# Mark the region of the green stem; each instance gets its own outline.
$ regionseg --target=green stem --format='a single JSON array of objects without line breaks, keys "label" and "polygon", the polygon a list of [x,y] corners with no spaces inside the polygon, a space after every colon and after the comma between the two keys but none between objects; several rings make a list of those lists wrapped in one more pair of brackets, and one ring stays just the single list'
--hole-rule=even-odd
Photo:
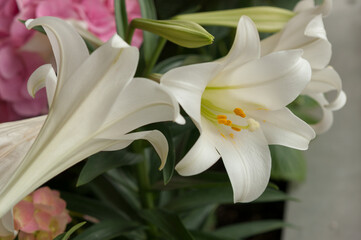
[{"label": "green stem", "polygon": [[[141,204],[143,209],[153,209],[154,207],[154,197],[152,192],[151,191],[151,186],[149,176],[148,166],[147,164],[149,159],[148,158],[145,152],[143,150],[144,160],[136,165],[136,172],[138,183],[139,192]],[[157,228],[153,225],[154,224],[148,223],[149,228],[147,232],[148,238],[146,239],[157,239]]]},{"label": "green stem", "polygon": [[127,13],[126,10],[125,0],[114,0],[114,8],[115,14],[116,26],[117,34],[123,38],[124,38],[126,32],[128,27]]},{"label": "green stem", "polygon": [[130,45],[132,40],[135,29],[135,28],[132,23],[133,22],[131,22],[128,27],[127,30],[125,37],[125,41]]},{"label": "green stem", "polygon": [[158,59],[165,45],[167,40],[163,38],[160,38],[158,42],[157,47],[155,50],[153,55],[149,62],[144,71],[144,76],[146,77],[151,74],[152,70]]}]

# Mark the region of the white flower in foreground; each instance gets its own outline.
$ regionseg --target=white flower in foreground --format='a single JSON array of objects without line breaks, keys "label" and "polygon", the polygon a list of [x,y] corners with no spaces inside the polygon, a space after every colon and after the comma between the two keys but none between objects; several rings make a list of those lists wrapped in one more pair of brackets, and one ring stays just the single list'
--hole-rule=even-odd
[{"label": "white flower in foreground", "polygon": [[48,116],[39,117],[0,125],[0,217],[0,235],[5,235],[11,233],[12,224],[8,213],[17,202],[51,178],[85,158],[99,151],[115,150],[124,148],[137,139],[146,139],[154,146],[162,161],[161,169],[164,165],[168,151],[168,145],[165,137],[158,131],[149,131],[129,133],[135,129],[150,123],[173,120],[183,123],[184,119],[180,116],[178,102],[162,87],[149,79],[133,78],[138,62],[138,49],[127,44],[117,35],[95,51],[90,56],[85,44],[77,32],[68,24],[59,19],[51,17],[45,17],[27,21],[27,27],[31,28],[40,25],[46,30],[55,55],[57,66],[57,76],[50,65],[43,65],[34,72],[29,80],[29,90],[32,95],[42,87],[46,85],[50,107]]},{"label": "white flower in foreground", "polygon": [[161,80],[161,84],[167,87],[175,96],[180,104],[192,119],[200,131],[200,136],[197,142],[176,167],[177,172],[185,176],[197,174],[206,170],[222,157],[233,188],[235,202],[247,202],[256,199],[265,189],[269,181],[271,166],[271,158],[268,144],[278,144],[302,150],[307,149],[310,140],[315,137],[314,131],[304,122],[291,113],[285,106],[294,100],[309,82],[311,74],[311,70],[307,61],[301,58],[302,50],[284,51],[273,53],[264,57],[260,57],[260,40],[254,23],[247,17],[242,17],[239,22],[234,43],[228,55],[220,61],[186,66],[174,69],[164,74]]},{"label": "white flower in foreground", "polygon": [[[276,51],[294,49],[300,49],[304,50],[303,57],[310,63],[312,70],[312,77],[310,82],[302,93],[314,98],[320,105],[323,111],[323,117],[321,121],[313,126],[317,133],[322,133],[326,131],[331,127],[333,120],[333,116],[332,112],[343,107],[346,102],[346,96],[342,89],[342,83],[340,77],[332,67],[328,66],[331,58],[332,52],[331,45],[327,38],[325,29],[323,23],[322,17],[328,15],[332,8],[332,0],[324,0],[323,5],[315,6],[314,0],[303,0],[298,3],[294,10],[299,13],[289,21],[281,32],[275,34],[261,41],[262,56]],[[331,103],[325,98],[324,93],[337,90],[337,96]]]}]

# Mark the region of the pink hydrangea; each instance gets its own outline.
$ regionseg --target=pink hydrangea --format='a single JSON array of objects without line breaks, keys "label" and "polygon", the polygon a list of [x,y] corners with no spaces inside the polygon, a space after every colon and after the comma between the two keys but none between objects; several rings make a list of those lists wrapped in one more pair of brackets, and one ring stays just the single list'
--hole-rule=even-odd
[{"label": "pink hydrangea", "polygon": [[[23,23],[19,22],[18,19],[24,19],[35,18],[43,16],[54,16],[69,20],[74,20],[79,22],[86,27],[88,31],[103,41],[108,40],[116,31],[113,0],[0,0],[0,111],[0,122],[11,121],[47,113],[47,103],[45,91],[40,91],[36,96],[35,100],[30,97],[26,90],[27,79],[36,68],[45,63],[50,61],[48,53],[50,50],[50,45],[46,43],[38,44],[34,49],[34,39],[40,34],[26,29]],[[134,18],[141,17],[139,4],[137,0],[126,0],[129,21]],[[142,35],[140,31],[136,31],[132,44],[139,47],[142,42]]]},{"label": "pink hydrangea", "polygon": [[67,225],[71,220],[71,219],[66,209],[66,202],[60,198],[60,193],[47,187],[43,187],[30,194],[13,208],[15,228],[19,232],[18,239],[21,240],[50,240],[54,238],[65,231]]}]

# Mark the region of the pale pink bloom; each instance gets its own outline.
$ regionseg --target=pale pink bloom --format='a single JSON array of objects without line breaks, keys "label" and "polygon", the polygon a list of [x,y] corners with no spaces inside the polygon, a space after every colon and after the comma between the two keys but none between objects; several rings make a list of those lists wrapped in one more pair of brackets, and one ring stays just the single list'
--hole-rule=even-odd
[{"label": "pale pink bloom", "polygon": [[54,191],[47,187],[42,187],[31,194],[17,204],[13,209],[14,215],[15,229],[19,231],[19,240],[38,240],[42,239],[46,240],[50,240],[54,238],[65,231],[66,226],[71,220],[71,219],[66,209],[66,202],[60,198],[60,195],[58,191]]},{"label": "pale pink bloom", "polygon": [[[35,18],[43,16],[55,16],[63,19],[75,21],[103,42],[107,41],[116,31],[113,0],[0,0],[0,15],[1,19],[0,24],[0,122],[14,121],[23,118],[45,114],[47,111],[47,104],[46,95],[44,91],[39,92],[34,100],[32,99],[27,92],[26,88],[27,80],[33,71],[45,63],[50,61],[49,56],[46,54],[52,50],[46,39],[45,42],[33,41],[35,37],[40,34],[33,31],[28,31],[24,25],[18,19],[26,20],[30,18]],[[128,18],[130,20],[141,16],[139,4],[137,0],[127,0]],[[133,45],[139,47],[142,42],[142,33],[136,30],[133,40]],[[36,42],[36,46],[29,43]]]}]

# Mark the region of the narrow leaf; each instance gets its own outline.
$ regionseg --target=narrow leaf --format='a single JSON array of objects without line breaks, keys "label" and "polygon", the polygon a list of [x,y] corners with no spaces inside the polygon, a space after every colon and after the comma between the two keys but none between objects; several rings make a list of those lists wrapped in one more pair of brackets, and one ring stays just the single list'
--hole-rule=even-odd
[{"label": "narrow leaf", "polygon": [[214,232],[216,236],[223,237],[227,237],[233,239],[245,238],[249,237],[263,233],[275,230],[280,229],[284,227],[288,227],[293,226],[283,221],[279,220],[261,220],[263,221],[258,221],[236,224],[224,227],[218,229]]},{"label": "narrow leaf", "polygon": [[110,152],[101,152],[97,154],[90,157],[87,161],[80,174],[77,182],[77,186],[83,185],[91,181],[95,178],[109,170],[115,168],[128,165],[132,165],[137,163],[142,160],[141,155],[130,152],[126,150],[120,150],[122,151]]},{"label": "narrow leaf", "polygon": [[141,212],[141,216],[147,221],[158,227],[162,232],[168,236],[168,238],[166,239],[177,240],[192,240],[194,239],[187,229],[184,226],[177,215],[158,209],[153,209],[151,210],[145,210]]},{"label": "narrow leaf", "polygon": [[54,240],[68,240],[71,235],[77,230],[85,224],[86,224],[86,222],[82,222],[80,223],[79,223],[74,226],[68,231],[67,232],[57,236]]},{"label": "narrow leaf", "polygon": [[272,164],[272,168],[271,177],[272,179],[290,181],[301,181],[305,179],[306,173],[306,162],[301,151],[281,146],[271,146]]},{"label": "narrow leaf", "polygon": [[117,33],[120,36],[124,39],[128,26],[128,21],[127,16],[126,5],[125,0],[114,0],[114,8],[116,25]]},{"label": "narrow leaf", "polygon": [[134,231],[135,230],[140,227],[140,225],[134,222],[128,221],[121,221],[107,220],[94,225],[91,227],[87,229],[76,237],[75,236],[74,240],[105,240],[112,239],[128,232]]}]

